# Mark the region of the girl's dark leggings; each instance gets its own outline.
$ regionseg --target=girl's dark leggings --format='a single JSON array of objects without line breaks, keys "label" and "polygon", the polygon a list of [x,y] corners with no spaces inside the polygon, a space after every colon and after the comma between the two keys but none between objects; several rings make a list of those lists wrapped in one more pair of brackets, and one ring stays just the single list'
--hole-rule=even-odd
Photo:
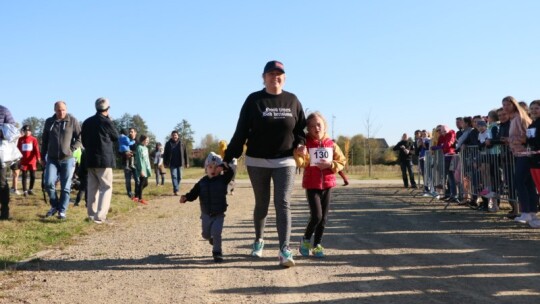
[{"label": "girl's dark leggings", "polygon": [[304,238],[307,239],[311,239],[311,235],[315,234],[313,242],[314,247],[321,243],[328,215],[330,202],[331,198],[331,192],[332,188],[322,190],[314,189],[306,189],[306,195],[308,200],[310,211],[310,218],[305,231]]},{"label": "girl's dark leggings", "polygon": [[139,177],[140,181],[137,187],[136,186],[136,191],[135,196],[140,200],[144,199],[143,198],[143,189],[147,187],[148,185],[148,177],[141,177],[143,176]]},{"label": "girl's dark leggings", "polygon": [[[33,190],[34,185],[35,181],[35,170],[21,170],[22,174],[22,183],[23,191],[32,190]],[[30,179],[29,188],[25,187],[27,186],[27,173],[29,173]]]}]

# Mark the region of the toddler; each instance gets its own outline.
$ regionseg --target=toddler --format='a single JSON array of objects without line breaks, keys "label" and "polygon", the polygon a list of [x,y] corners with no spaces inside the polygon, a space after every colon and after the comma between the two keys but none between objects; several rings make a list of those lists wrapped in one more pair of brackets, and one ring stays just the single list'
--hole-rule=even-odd
[{"label": "toddler", "polygon": [[125,129],[121,129],[120,133],[120,137],[118,138],[119,150],[120,153],[124,153],[130,151],[130,146],[131,146],[136,143],[135,140],[130,139],[127,135],[127,131]]},{"label": "toddler", "polygon": [[193,201],[198,198],[200,203],[202,227],[202,237],[207,240],[213,246],[212,253],[214,262],[219,263],[223,261],[222,248],[222,233],[227,202],[226,198],[228,185],[233,177],[235,168],[232,164],[229,164],[230,169],[224,169],[226,168],[222,163],[222,159],[218,154],[211,152],[207,157],[205,161],[205,169],[206,175],[198,181],[190,191],[180,197],[180,203],[184,203],[187,201]]}]

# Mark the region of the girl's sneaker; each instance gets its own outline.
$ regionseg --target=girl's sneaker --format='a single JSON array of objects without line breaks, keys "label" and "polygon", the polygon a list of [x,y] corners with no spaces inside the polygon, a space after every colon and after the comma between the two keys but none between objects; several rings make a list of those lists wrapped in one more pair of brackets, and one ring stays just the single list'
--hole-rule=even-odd
[{"label": "girl's sneaker", "polygon": [[321,258],[325,256],[324,253],[324,248],[319,244],[314,248],[313,247],[312,252],[315,257]]},{"label": "girl's sneaker", "polygon": [[294,261],[292,252],[289,248],[288,246],[282,246],[284,247],[280,250],[279,255],[280,265],[284,267],[290,267],[295,266],[295,262]]},{"label": "girl's sneaker", "polygon": [[302,256],[306,257],[309,256],[311,248],[310,240],[308,239],[303,238],[300,246],[299,250]]}]

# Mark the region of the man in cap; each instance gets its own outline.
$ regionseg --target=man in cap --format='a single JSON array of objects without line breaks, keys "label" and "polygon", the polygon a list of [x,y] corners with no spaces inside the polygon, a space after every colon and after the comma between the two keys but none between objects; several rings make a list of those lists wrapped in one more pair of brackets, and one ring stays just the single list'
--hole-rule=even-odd
[{"label": "man in cap", "polygon": [[112,195],[113,185],[113,174],[112,170],[116,165],[115,153],[113,144],[118,140],[119,134],[112,121],[109,116],[109,100],[106,98],[98,98],[95,103],[96,114],[86,119],[82,126],[82,142],[85,149],[83,153],[84,162],[86,166],[88,174],[87,179],[87,210],[88,218],[98,224],[103,223],[106,219],[109,209]]},{"label": "man in cap", "polygon": [[[46,213],[45,217],[49,217],[58,213],[58,219],[66,219],[66,213],[69,203],[72,177],[75,166],[75,160],[73,153],[81,144],[80,134],[81,130],[78,120],[72,115],[67,113],[67,104],[63,101],[57,101],[54,105],[55,114],[45,121],[42,138],[42,165],[45,169],[45,188],[48,193],[50,199],[51,209]],[[56,182],[59,176],[61,187],[61,194],[59,198],[56,192]]]}]

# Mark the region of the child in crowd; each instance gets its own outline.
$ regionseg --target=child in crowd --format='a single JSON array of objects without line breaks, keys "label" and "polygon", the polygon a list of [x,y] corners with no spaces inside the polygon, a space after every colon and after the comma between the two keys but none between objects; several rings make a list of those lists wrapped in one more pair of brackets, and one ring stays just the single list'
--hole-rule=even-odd
[{"label": "child in crowd", "polygon": [[146,205],[148,203],[143,198],[143,189],[148,186],[148,179],[152,173],[152,168],[150,163],[149,154],[147,146],[149,142],[148,137],[144,135],[140,135],[139,140],[139,145],[137,145],[137,150],[135,156],[135,173],[139,178],[139,182],[136,188],[136,192],[133,201]]},{"label": "child in crowd", "polygon": [[[151,156],[152,156],[154,167],[154,171],[156,175],[156,186],[163,185],[164,185],[165,177],[166,171],[165,173],[165,168],[163,162],[163,148],[161,143],[157,142]],[[161,183],[160,180],[160,176],[161,178]]]},{"label": "child in crowd", "polygon": [[135,145],[135,140],[130,139],[127,134],[128,134],[127,130],[125,129],[121,129],[120,133],[120,137],[118,138],[119,150],[120,153],[124,153],[130,151],[130,145],[131,147],[134,143]]},{"label": "child in crowd", "polygon": [[88,169],[86,163],[86,153],[84,149],[79,148],[78,151],[80,151],[80,160],[76,162],[75,172],[77,176],[79,183],[79,188],[76,197],[74,205],[79,207],[81,201],[84,197],[85,204],[85,208],[88,201],[87,196],[87,181]]},{"label": "child in crowd", "polygon": [[[338,145],[331,140],[326,133],[327,127],[326,119],[318,112],[313,112],[307,118],[307,135],[305,148],[300,151],[295,151],[295,157],[298,167],[305,168],[304,171],[302,185],[306,190],[306,194],[310,210],[310,218],[305,231],[300,247],[300,253],[304,256],[309,256],[311,250],[314,257],[324,257],[324,249],[321,244],[322,238],[327,220],[331,198],[332,188],[336,186],[336,180],[335,173],[340,172],[344,167],[346,159]],[[313,246],[311,244],[311,238],[314,233]]]},{"label": "child in crowd", "polygon": [[481,179],[479,189],[482,189],[479,194],[482,196],[482,202],[478,210],[483,211],[489,211],[489,206],[492,205],[492,197],[494,196],[494,192],[490,191],[491,187],[489,184],[490,169],[486,147],[486,141],[489,141],[489,135],[487,123],[483,120],[478,120],[476,124],[478,132],[479,149],[480,165],[480,174],[479,179]]},{"label": "child in crowd", "polygon": [[202,229],[202,237],[207,240],[213,246],[212,253],[214,261],[217,263],[223,262],[222,247],[222,235],[225,213],[227,209],[227,200],[226,198],[228,185],[234,174],[235,169],[234,165],[229,164],[229,169],[226,169],[222,175],[222,171],[225,167],[222,163],[222,159],[218,154],[211,152],[205,160],[205,171],[206,175],[198,181],[190,191],[180,197],[180,203],[184,203],[187,201],[193,201],[198,198],[200,202]]},{"label": "child in crowd", "polygon": [[[24,196],[30,195],[34,195],[33,189],[35,181],[35,174],[39,160],[41,160],[41,155],[39,147],[38,140],[32,135],[32,131],[30,125],[24,125],[22,129],[23,136],[19,137],[17,146],[22,154],[22,158],[20,161],[20,165],[19,167],[22,173],[22,183]],[[28,188],[27,185],[27,178],[28,174],[30,178]]]}]

